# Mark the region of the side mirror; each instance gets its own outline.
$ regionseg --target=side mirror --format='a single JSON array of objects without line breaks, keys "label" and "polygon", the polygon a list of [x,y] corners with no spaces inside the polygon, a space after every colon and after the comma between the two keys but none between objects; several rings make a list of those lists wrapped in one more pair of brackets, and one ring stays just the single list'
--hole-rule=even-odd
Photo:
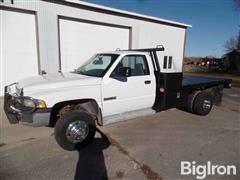
[{"label": "side mirror", "polygon": [[116,73],[120,76],[127,77],[131,76],[131,68],[127,67],[122,67],[118,69],[118,73]]}]

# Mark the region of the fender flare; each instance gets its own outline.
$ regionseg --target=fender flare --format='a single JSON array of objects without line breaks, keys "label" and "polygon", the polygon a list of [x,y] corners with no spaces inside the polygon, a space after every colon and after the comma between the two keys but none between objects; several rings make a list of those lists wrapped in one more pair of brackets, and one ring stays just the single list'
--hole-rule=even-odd
[{"label": "fender flare", "polygon": [[49,126],[53,127],[58,119],[57,116],[59,111],[63,108],[68,105],[74,105],[74,109],[77,110],[81,111],[86,112],[93,116],[96,121],[98,125],[102,126],[103,124],[102,112],[101,108],[98,104],[96,100],[92,99],[80,99],[76,100],[72,100],[59,102],[55,104],[52,108],[50,118]]}]

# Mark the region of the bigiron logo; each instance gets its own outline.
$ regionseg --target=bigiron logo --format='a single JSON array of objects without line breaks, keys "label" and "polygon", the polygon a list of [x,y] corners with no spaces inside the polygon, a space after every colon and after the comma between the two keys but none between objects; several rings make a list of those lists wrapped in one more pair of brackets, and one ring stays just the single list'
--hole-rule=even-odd
[{"label": "bigiron logo", "polygon": [[213,164],[209,161],[204,165],[199,165],[194,161],[191,162],[187,161],[181,161],[181,175],[191,175],[196,176],[197,179],[204,179],[208,176],[221,175],[236,175],[237,173],[237,169],[235,165],[219,165]]}]

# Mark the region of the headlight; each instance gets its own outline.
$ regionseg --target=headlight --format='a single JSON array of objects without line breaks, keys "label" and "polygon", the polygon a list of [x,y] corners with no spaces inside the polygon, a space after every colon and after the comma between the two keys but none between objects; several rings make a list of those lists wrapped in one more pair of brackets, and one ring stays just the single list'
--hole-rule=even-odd
[{"label": "headlight", "polygon": [[45,108],[47,107],[45,101],[41,100],[34,99],[30,97],[19,97],[17,98],[16,99],[15,104],[15,108],[23,112],[28,112],[30,113],[36,110],[36,108]]},{"label": "headlight", "polygon": [[36,105],[33,99],[29,98],[23,98],[22,103],[22,104],[24,107],[35,108],[36,106]]},{"label": "headlight", "polygon": [[29,97],[18,97],[17,99],[16,97],[15,104],[15,108],[23,112],[27,112],[31,113],[32,112],[36,109],[36,105],[35,100]]}]

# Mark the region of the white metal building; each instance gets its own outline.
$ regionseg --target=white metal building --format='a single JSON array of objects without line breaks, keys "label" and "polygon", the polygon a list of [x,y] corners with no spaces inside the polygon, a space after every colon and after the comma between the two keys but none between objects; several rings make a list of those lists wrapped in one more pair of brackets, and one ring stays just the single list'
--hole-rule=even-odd
[{"label": "white metal building", "polygon": [[185,45],[186,30],[190,25],[134,13],[75,0],[50,1],[46,0],[0,0],[0,70],[1,90],[0,95],[3,95],[3,87],[8,84],[15,82],[28,77],[41,74],[42,72],[51,73],[62,71],[70,71],[80,66],[86,60],[96,52],[108,51],[117,49],[142,48],[154,47],[159,44],[165,46],[165,51],[158,55],[162,65],[165,56],[171,56],[174,60],[171,69],[162,69],[166,72],[182,72],[181,65],[183,60]]}]

